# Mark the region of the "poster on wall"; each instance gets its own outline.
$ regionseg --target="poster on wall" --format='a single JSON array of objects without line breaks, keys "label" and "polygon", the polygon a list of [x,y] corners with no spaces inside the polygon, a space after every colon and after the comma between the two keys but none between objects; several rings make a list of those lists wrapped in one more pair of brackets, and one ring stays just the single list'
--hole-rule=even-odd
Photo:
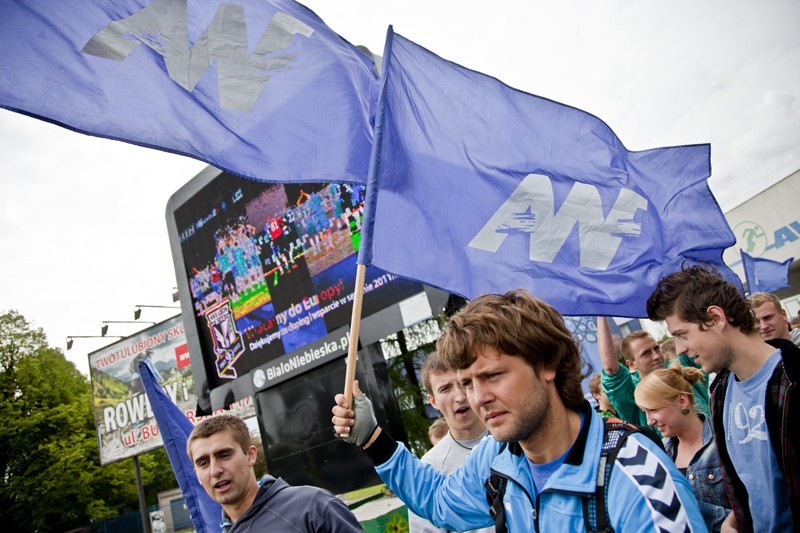
[{"label": "poster on wall", "polygon": [[[135,334],[89,354],[89,362],[95,420],[97,429],[101,466],[156,449],[164,444],[138,373],[138,365],[141,360],[149,358],[157,372],[160,385],[189,419],[195,422],[196,398],[184,328],[180,314]],[[249,397],[236,405],[236,414],[242,417],[253,416],[255,409],[252,401]]]}]

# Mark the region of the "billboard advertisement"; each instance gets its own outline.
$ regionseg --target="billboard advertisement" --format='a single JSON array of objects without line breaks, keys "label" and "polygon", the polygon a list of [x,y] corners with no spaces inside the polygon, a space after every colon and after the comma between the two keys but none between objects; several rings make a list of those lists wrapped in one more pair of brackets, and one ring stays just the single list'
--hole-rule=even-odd
[{"label": "billboard advertisement", "polygon": [[[162,446],[163,442],[138,373],[138,363],[145,358],[149,358],[157,372],[160,385],[192,422],[197,403],[184,327],[180,316],[176,316],[89,354],[89,362],[95,420],[97,430],[101,464],[104,465],[143,453]],[[237,406],[237,414],[242,417],[255,415],[255,408],[251,398]]]},{"label": "billboard advertisement", "polygon": [[145,358],[150,358],[159,375],[162,387],[182,411],[192,413],[197,405],[184,329],[180,317],[176,316],[88,355],[92,383],[93,401],[100,453],[100,461],[103,465],[155,449],[163,444],[157,426],[138,373],[138,363]]},{"label": "billboard advertisement", "polygon": [[[341,336],[341,329],[350,323],[363,211],[364,186],[334,183],[276,184],[255,182],[217,171],[202,173],[173,196],[166,211],[184,314],[190,306],[194,323],[186,326],[202,354],[207,382],[206,390],[226,385],[264,364],[297,351],[314,342]],[[422,291],[422,285],[369,267],[366,278],[362,316],[367,316]]]},{"label": "billboard advertisement", "polygon": [[800,171],[796,171],[738,206],[728,211],[725,216],[737,239],[737,244],[724,252],[723,259],[739,276],[743,282],[746,281],[742,264],[740,250],[755,258],[761,258],[781,262],[791,258],[795,259],[790,268],[790,288],[780,291],[778,296],[782,299],[788,313],[793,315],[798,312],[798,267],[800,263],[800,217],[797,213],[797,191],[800,186]]}]

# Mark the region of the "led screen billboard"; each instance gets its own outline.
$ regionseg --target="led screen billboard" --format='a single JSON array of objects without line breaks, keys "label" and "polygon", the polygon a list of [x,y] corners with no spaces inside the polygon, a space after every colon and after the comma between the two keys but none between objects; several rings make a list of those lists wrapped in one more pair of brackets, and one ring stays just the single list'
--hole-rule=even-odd
[{"label": "led screen billboard", "polygon": [[[191,315],[193,323],[186,319],[190,350],[201,352],[207,381],[204,392],[228,385],[257,367],[318,341],[337,336],[351,319],[357,255],[362,227],[364,186],[332,183],[274,184],[245,180],[210,167],[174,194],[168,205],[167,218],[184,316]],[[422,285],[368,267],[362,313],[365,317],[422,291]]]}]

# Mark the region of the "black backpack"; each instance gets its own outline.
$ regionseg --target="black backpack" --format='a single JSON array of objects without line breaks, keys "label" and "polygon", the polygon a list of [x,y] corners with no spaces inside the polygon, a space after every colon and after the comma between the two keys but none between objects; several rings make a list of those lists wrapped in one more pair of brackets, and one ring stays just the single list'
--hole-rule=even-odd
[{"label": "black backpack", "polygon": [[[608,499],[608,489],[612,468],[615,463],[618,452],[624,445],[629,435],[633,433],[644,434],[656,443],[663,449],[663,445],[653,432],[649,429],[624,422],[616,418],[604,419],[604,436],[595,492],[590,496],[583,498],[583,504],[584,524],[587,532],[613,532],[610,522],[607,505]],[[497,533],[507,533],[503,500],[508,479],[494,472],[485,483],[487,501],[490,509],[490,514],[495,521],[495,529]],[[538,524],[538,517],[534,508],[534,519]],[[503,443],[500,453],[506,448],[507,443]],[[598,513],[598,508],[603,511]]]}]

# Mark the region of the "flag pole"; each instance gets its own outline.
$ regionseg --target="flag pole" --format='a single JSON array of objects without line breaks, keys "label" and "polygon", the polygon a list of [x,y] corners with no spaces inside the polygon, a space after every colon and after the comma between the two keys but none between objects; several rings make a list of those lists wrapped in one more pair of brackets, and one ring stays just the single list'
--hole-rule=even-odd
[{"label": "flag pole", "polygon": [[360,262],[357,266],[352,314],[347,361],[344,392],[344,395],[347,400],[348,404],[352,406],[353,390],[353,383],[355,378],[358,344],[363,296],[365,280],[366,265]]},{"label": "flag pole", "polygon": [[349,406],[353,407],[353,384],[355,377],[362,305],[366,271],[366,267],[371,264],[372,254],[372,229],[374,225],[374,210],[377,197],[377,178],[380,155],[380,147],[382,142],[385,90],[391,55],[391,48],[393,37],[393,28],[390,24],[387,30],[383,59],[381,78],[376,109],[373,144],[370,159],[370,163],[365,194],[364,210],[358,256],[350,334],[344,389],[344,396]]}]

